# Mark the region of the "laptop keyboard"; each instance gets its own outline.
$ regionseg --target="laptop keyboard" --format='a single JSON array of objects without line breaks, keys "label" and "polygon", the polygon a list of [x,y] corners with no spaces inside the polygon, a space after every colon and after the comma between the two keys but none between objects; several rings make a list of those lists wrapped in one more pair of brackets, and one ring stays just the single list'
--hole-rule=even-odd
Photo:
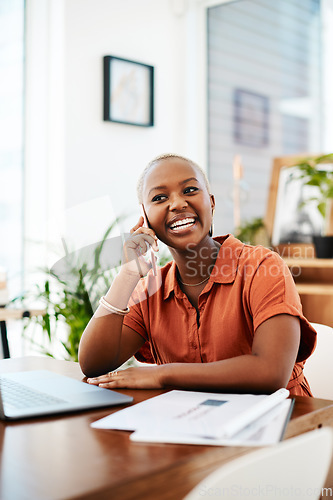
[{"label": "laptop keyboard", "polygon": [[15,381],[5,378],[0,377],[0,381],[3,404],[8,407],[19,409],[31,408],[43,406],[49,406],[58,403],[64,403],[64,400],[36,390],[28,387]]}]

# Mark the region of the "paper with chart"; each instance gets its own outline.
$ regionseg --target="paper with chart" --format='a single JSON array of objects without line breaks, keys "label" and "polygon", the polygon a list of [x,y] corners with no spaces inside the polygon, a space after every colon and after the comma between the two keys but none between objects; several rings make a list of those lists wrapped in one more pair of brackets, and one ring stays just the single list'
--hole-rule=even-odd
[{"label": "paper with chart", "polygon": [[132,441],[183,443],[195,444],[256,446],[273,444],[281,440],[292,410],[292,399],[286,399],[289,393],[285,390],[272,396],[263,395],[210,393],[174,390],[119,411],[112,414],[91,424],[93,428],[104,429],[113,429],[135,431],[130,437]]}]

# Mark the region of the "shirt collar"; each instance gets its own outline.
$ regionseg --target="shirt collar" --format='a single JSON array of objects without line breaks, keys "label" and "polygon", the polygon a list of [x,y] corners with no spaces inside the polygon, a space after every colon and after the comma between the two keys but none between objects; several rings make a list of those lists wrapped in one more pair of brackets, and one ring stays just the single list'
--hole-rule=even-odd
[{"label": "shirt collar", "polygon": [[239,259],[245,245],[231,234],[227,234],[229,235],[213,238],[221,244],[221,245],[211,276],[211,280],[218,283],[232,283],[235,279],[239,264]]},{"label": "shirt collar", "polygon": [[[214,240],[220,243],[221,245],[209,282],[224,283],[224,284],[231,283],[235,280],[240,256],[245,245],[237,239],[232,234],[228,234],[224,236],[215,237]],[[168,298],[173,291],[177,297],[178,296],[183,295],[177,279],[177,268],[175,262],[173,261],[166,274],[164,284],[164,299]]]}]

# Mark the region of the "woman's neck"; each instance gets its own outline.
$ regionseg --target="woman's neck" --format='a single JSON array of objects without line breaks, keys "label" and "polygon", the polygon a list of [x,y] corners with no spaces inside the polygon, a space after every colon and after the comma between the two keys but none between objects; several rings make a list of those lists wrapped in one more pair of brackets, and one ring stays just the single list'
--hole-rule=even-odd
[{"label": "woman's neck", "polygon": [[192,285],[202,282],[202,280],[208,279],[212,271],[214,265],[221,245],[211,237],[207,236],[198,246],[191,246],[185,250],[181,251],[170,247],[170,251],[174,259],[177,266],[180,279],[184,284],[188,283]]}]

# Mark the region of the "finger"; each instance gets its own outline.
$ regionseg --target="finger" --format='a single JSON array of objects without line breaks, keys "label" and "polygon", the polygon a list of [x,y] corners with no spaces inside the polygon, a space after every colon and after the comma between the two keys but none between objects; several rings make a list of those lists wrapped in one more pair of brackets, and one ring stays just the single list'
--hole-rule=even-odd
[{"label": "finger", "polygon": [[122,384],[120,380],[114,380],[105,383],[101,383],[100,382],[99,387],[109,389],[120,388],[124,388],[125,386],[123,382]]},{"label": "finger", "polygon": [[107,381],[110,379],[106,379],[102,377],[98,377],[96,378],[88,378],[87,381],[89,384],[94,385],[99,385],[99,384]]},{"label": "finger", "polygon": [[100,376],[97,377],[87,378],[87,382],[91,384],[98,385],[101,383],[107,382],[117,376],[119,372],[115,371],[113,372],[109,372]]},{"label": "finger", "polygon": [[[156,251],[158,251],[158,249],[157,242],[154,240],[153,242],[145,240],[141,240],[138,246],[138,249],[141,255],[145,255],[148,251],[151,247],[152,248]],[[157,247],[157,250],[154,249],[156,249]]]},{"label": "finger", "polygon": [[148,251],[149,247],[150,246],[146,240],[140,239],[139,243],[137,248],[140,253],[140,254],[144,254]]},{"label": "finger", "polygon": [[104,376],[100,376],[98,377],[91,377],[87,378],[87,382],[91,384],[98,385],[98,384],[100,381]]},{"label": "finger", "polygon": [[150,235],[154,240],[158,238],[157,237],[154,231],[150,228],[144,227],[145,226],[141,226],[135,230],[133,234],[132,232],[133,235],[144,234]]},{"label": "finger", "polygon": [[158,242],[157,236],[152,246],[153,250],[156,252],[158,252],[159,251]]},{"label": "finger", "polygon": [[133,250],[136,252],[137,256],[144,255],[146,254],[152,243],[145,238],[140,237],[140,238],[135,237],[132,240],[128,245],[128,248]]},{"label": "finger", "polygon": [[121,372],[123,373],[117,372],[115,372],[115,373],[109,380],[99,383],[99,387],[106,388],[113,388],[122,387],[122,388],[126,387],[126,378],[124,375],[125,370]]},{"label": "finger", "polygon": [[157,240],[157,238],[155,234],[148,233],[144,231],[137,230],[141,232],[137,232],[129,239],[127,241],[128,246],[131,247],[131,245],[132,241],[135,245],[135,247],[132,246],[133,249],[139,247],[140,247],[144,254],[148,251],[149,247],[156,246]]}]

